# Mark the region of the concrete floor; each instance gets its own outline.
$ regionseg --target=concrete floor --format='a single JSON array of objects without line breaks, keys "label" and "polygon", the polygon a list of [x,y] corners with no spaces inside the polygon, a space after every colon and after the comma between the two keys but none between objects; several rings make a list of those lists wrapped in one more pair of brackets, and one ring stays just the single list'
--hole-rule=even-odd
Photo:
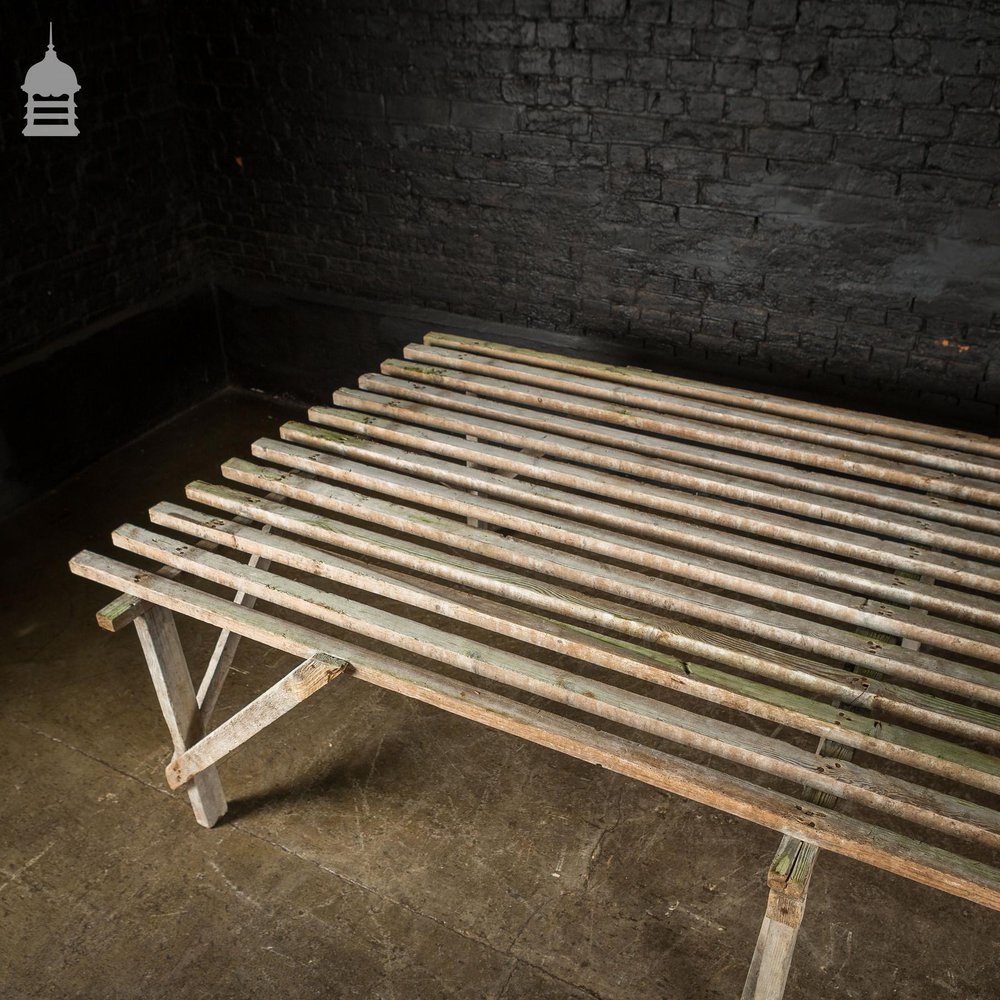
[{"label": "concrete floor", "polygon": [[[196,826],[184,796],[167,793],[163,778],[169,743],[132,629],[116,637],[98,630],[92,617],[110,593],[69,575],[65,561],[83,546],[111,553],[108,531],[125,520],[146,524],[145,509],[159,499],[182,499],[178,486],[197,476],[218,481],[218,465],[289,415],[264,400],[225,394],[101,462],[0,526],[0,992],[2,998],[385,998],[492,998],[496,1000],[732,998],[740,993],[765,903],[764,878],[778,835],[350,679],[308,701],[219,767],[231,813],[211,832]],[[983,998],[1000,997],[1000,915],[832,855],[824,855],[817,870],[786,996],[795,997]],[[294,665],[287,657],[244,643],[219,709],[222,718]],[[191,662],[205,662],[215,637],[202,626],[185,625]]]}]

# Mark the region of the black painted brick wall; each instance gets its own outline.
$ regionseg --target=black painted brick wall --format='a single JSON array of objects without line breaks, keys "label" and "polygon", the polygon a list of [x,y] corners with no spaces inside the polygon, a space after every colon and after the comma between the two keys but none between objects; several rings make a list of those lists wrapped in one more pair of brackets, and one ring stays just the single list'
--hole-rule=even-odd
[{"label": "black painted brick wall", "polygon": [[992,422],[1000,402],[1000,257],[997,71],[1000,66],[1000,8],[979,2],[887,3],[834,0],[430,0],[313,3],[287,10],[263,3],[216,3],[179,24],[178,72],[214,260],[222,273],[441,308],[494,320],[632,339],[681,359],[737,363],[749,372],[795,374],[830,391],[840,385],[907,398],[930,411],[958,407],[963,417]]},{"label": "black painted brick wall", "polygon": [[[171,6],[151,0],[81,0],[77,2],[4,4],[0,10],[0,364],[112,314],[205,274],[196,264],[201,230],[200,209],[189,159],[170,43]],[[56,54],[74,69],[82,88],[77,95],[79,137],[23,137],[26,95],[20,90],[27,68],[42,58],[46,51],[49,19],[53,20]]]},{"label": "black painted brick wall", "polygon": [[[328,290],[627,342],[709,368],[737,364],[750,376],[780,374],[824,389],[889,394],[925,410],[994,421],[1000,399],[1000,229],[997,210],[1000,11],[996,4],[755,0],[412,0],[408,3],[307,0],[280,8],[254,0],[203,5],[91,1],[0,10],[0,188],[0,362],[190,279],[232,276]],[[79,139],[23,138],[23,72],[45,52],[46,17],[56,20],[56,48],[81,76]]]}]

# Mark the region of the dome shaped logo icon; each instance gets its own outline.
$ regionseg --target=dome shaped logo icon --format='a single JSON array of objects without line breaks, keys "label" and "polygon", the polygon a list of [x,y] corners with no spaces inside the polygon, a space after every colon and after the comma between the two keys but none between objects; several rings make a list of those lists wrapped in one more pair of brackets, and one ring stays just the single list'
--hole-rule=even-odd
[{"label": "dome shaped logo icon", "polygon": [[22,134],[29,136],[77,136],[75,95],[81,88],[73,69],[57,57],[52,40],[52,26],[50,21],[48,49],[43,59],[29,68],[21,89],[27,93],[26,124]]}]

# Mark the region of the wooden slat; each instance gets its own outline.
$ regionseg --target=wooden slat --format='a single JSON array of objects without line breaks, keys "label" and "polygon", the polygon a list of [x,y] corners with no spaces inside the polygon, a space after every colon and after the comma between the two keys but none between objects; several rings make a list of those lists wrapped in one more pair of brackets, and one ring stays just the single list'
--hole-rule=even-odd
[{"label": "wooden slat", "polygon": [[[569,591],[562,605],[559,586],[532,580],[517,590],[517,599],[557,613],[570,614],[599,629],[617,630],[639,641],[664,646],[829,697],[844,697],[849,704],[996,743],[996,715],[921,692],[872,682],[852,675],[845,688],[844,670],[814,663],[782,650],[766,648],[741,638],[735,638],[663,616]],[[551,562],[550,550],[525,542],[500,544],[495,536],[409,507],[372,498],[288,472],[233,459],[222,468],[228,478],[388,528],[446,545],[460,545],[462,551],[547,576],[559,576],[561,568]],[[197,482],[186,489],[189,497],[233,513],[241,513],[325,542],[333,531],[335,544],[346,544],[340,537],[349,538],[355,550],[423,571],[420,548],[411,542],[399,543],[307,513],[290,516],[265,499]],[[427,572],[509,597],[517,580],[508,571],[483,573],[481,565],[434,551]],[[604,588],[605,580],[591,570],[579,574],[562,571],[561,577],[588,587]],[[978,754],[969,767],[995,773],[998,763]],[[956,747],[952,752],[976,754]]]},{"label": "wooden slat", "polygon": [[[382,362],[382,374],[404,380],[408,379],[532,408],[654,435],[654,442],[643,442],[644,448],[655,448],[657,453],[669,453],[675,448],[674,440],[697,442],[698,446],[685,445],[683,454],[690,463],[735,471],[747,469],[764,479],[893,508],[904,502],[911,510],[915,501],[896,490],[870,486],[851,477],[876,481],[977,505],[1000,508],[1000,488],[996,484],[929,469],[814,445],[787,443],[770,435],[744,431],[738,434],[711,424],[636,408],[610,405],[587,397],[512,383],[508,381],[392,359]],[[793,464],[795,468],[734,454],[743,452]],[[805,466],[828,471],[810,474],[797,466]],[[607,437],[607,430],[594,431]]]},{"label": "wooden slat", "polygon": [[991,631],[887,604],[869,601],[862,595],[853,595],[842,590],[801,581],[796,576],[757,570],[753,564],[778,562],[786,570],[779,547],[683,524],[671,519],[544,486],[517,481],[501,475],[358,439],[344,440],[344,435],[299,422],[289,422],[281,427],[281,439],[419,477],[450,486],[612,529],[616,533],[663,543],[647,551],[660,553],[664,560],[656,567],[684,577],[815,614],[846,620],[863,627],[879,629],[954,652],[1000,662],[997,628],[1000,624],[1000,611],[990,617]]},{"label": "wooden slat", "polygon": [[[326,544],[333,544],[363,556],[384,561],[552,613],[580,620],[603,633],[603,639],[630,651],[636,647],[606,635],[613,631],[639,641],[659,645],[809,692],[821,698],[842,699],[848,704],[885,716],[900,718],[1000,747],[997,714],[884,682],[876,683],[843,670],[692,625],[545,582],[423,546],[410,540],[384,535],[341,521],[267,500],[228,487],[196,482],[186,487],[190,499]],[[441,518],[441,530],[426,515],[369,499],[364,509],[368,520],[398,532],[410,532],[439,541],[452,540],[447,521]],[[948,772],[956,780],[979,783],[960,769],[965,767],[1000,777],[1000,761],[943,741],[933,744],[912,744],[939,758],[941,766],[960,766]],[[294,498],[341,510],[351,508],[352,493],[285,473],[280,484]],[[748,691],[739,675],[684,662],[684,672],[742,692]],[[911,746],[889,723],[878,723],[884,738]],[[471,553],[487,554],[468,535],[459,541]],[[236,477],[253,485],[252,466],[233,471]],[[151,513],[155,520],[171,514],[160,504]],[[823,704],[809,701],[820,718],[828,719]],[[1000,793],[1000,785],[989,778],[984,786]],[[226,542],[238,548],[238,534]]]},{"label": "wooden slat", "polygon": [[1000,459],[1000,440],[971,432],[950,429],[760,392],[718,385],[630,366],[618,366],[565,355],[545,352],[439,332],[430,332],[423,338],[426,344],[458,349],[490,357],[503,358],[560,371],[595,377],[619,384],[662,390],[698,399],[721,402],[758,412],[811,421],[823,426],[848,428],[866,434],[872,433]]},{"label": "wooden slat", "polygon": [[816,806],[806,806],[794,798],[559,717],[330,638],[318,632],[246,608],[84,550],[69,565],[76,574],[210,624],[236,632],[303,659],[320,652],[348,661],[352,672],[359,678],[602,766],[688,798],[783,832],[798,835],[809,842],[1000,911],[1000,870]]},{"label": "wooden slat", "polygon": [[[222,544],[244,553],[259,553],[276,562],[354,588],[367,591],[578,659],[688,695],[826,738],[836,738],[856,748],[914,767],[1000,792],[1000,761],[990,763],[995,780],[991,782],[965,768],[948,741],[859,717],[855,711],[831,706],[712,667],[684,661],[577,626],[473,595],[466,585],[460,590],[397,571],[373,568],[370,561],[346,558],[291,539],[277,537],[204,513],[170,504],[159,504],[149,512],[155,524]],[[343,535],[325,528],[321,537],[327,543],[351,545],[356,530],[345,524]],[[524,602],[526,587],[504,586],[505,580],[494,580],[494,590],[502,596]],[[561,600],[552,592],[549,603],[562,613],[573,613],[578,604],[570,594]],[[416,568],[433,575],[440,564],[432,550],[424,550],[432,556],[418,561]],[[385,558],[387,546],[371,532],[361,529],[362,536],[375,537],[374,551]],[[315,515],[301,513],[314,528],[319,528]],[[477,576],[465,576],[462,584],[481,583]],[[844,684],[843,689],[856,702],[854,687]],[[294,517],[279,522],[286,531],[295,521]],[[406,549],[412,557],[420,547],[410,545]],[[994,743],[1000,746],[999,733],[993,730]]]},{"label": "wooden slat", "polygon": [[543,388],[563,391],[628,407],[648,410],[706,422],[724,427],[772,435],[785,440],[801,441],[847,452],[857,452],[897,463],[923,466],[973,478],[1000,482],[1000,460],[927,444],[914,445],[877,434],[845,430],[785,416],[778,417],[719,402],[699,400],[675,393],[630,386],[567,372],[429,345],[411,344],[404,348],[404,359],[418,364],[436,366]]},{"label": "wooden slat", "polygon": [[[528,658],[331,593],[307,584],[266,572],[135,526],[124,525],[112,534],[115,544],[139,555],[151,558],[227,587],[241,578],[247,591],[271,603],[414,653],[601,717],[756,770],[793,781],[977,843],[1000,849],[1000,814],[946,794],[843,761],[829,768],[817,763],[815,755],[778,740]],[[282,692],[277,708],[286,704],[287,694]]]},{"label": "wooden slat", "polygon": [[[1000,602],[938,585],[925,584],[849,560],[871,561],[913,574],[921,567],[906,548],[889,544],[873,546],[870,538],[815,525],[717,500],[671,491],[631,479],[494,446],[392,420],[341,408],[311,407],[310,420],[339,432],[335,438],[325,433],[322,446],[350,457],[361,457],[360,447],[370,448],[364,438],[403,446],[407,453],[425,451],[445,458],[468,461],[513,477],[523,476],[635,504],[712,525],[704,534],[689,531],[687,545],[700,551],[729,553],[732,558],[899,603],[920,607],[988,627],[1000,627]],[[956,581],[974,582],[975,573],[954,559]],[[798,545],[834,552],[839,558],[832,559],[792,547]],[[762,541],[762,537],[780,539],[784,544]],[[683,524],[672,516],[670,523]]]},{"label": "wooden slat", "polygon": [[[809,621],[724,596],[604,564],[547,548],[545,564],[571,570],[585,584],[600,578],[599,587],[667,610],[821,655],[830,656],[965,697],[1000,705],[1000,675],[977,667],[896,647],[886,648],[832,625]],[[584,535],[574,523],[536,512],[526,513],[518,507],[328,455],[281,442],[262,439],[252,446],[256,457],[466,517],[470,516],[545,540],[655,569],[665,567],[665,561],[644,544],[622,540],[613,534],[592,527]],[[503,550],[511,550],[518,544],[507,539]]]},{"label": "wooden slat", "polygon": [[[1000,591],[1000,573],[995,564],[1000,557],[1000,539],[993,521],[978,525],[976,530],[879,509],[793,489],[783,489],[739,475],[726,475],[618,447],[611,447],[560,431],[586,434],[586,423],[553,416],[545,423],[525,409],[489,400],[468,401],[462,394],[373,375],[358,380],[367,386],[377,386],[398,395],[341,388],[332,395],[336,404],[372,414],[450,430],[460,423],[477,426],[477,437],[504,445],[531,448],[545,454],[722,498],[784,512],[842,528],[855,529],[933,549],[955,552],[993,562],[977,567],[979,575],[989,580],[995,593]],[[951,516],[945,499],[934,508],[939,519]]]}]

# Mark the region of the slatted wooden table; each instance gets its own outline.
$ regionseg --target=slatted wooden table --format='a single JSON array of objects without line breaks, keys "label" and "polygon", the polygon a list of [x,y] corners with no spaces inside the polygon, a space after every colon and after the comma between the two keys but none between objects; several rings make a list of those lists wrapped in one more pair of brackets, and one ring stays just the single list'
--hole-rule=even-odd
[{"label": "slatted wooden table", "polygon": [[[254,734],[342,673],[387,688],[782,832],[769,877],[771,896],[743,997],[781,997],[817,849],[829,850],[1000,910],[1000,756],[1000,440],[435,332],[323,406],[251,446],[254,460],[232,459],[221,468],[226,483],[191,482],[188,506],[160,503],[149,513],[156,530],[125,524],[112,535],[116,545],[161,567],[154,571],[85,551],[70,562],[74,572],[122,592],[98,617],[111,631],[135,622],[176,752],[165,773],[171,788],[187,788],[198,821],[211,827],[227,808],[215,765]],[[213,728],[212,711],[241,635],[302,658],[300,666],[242,710]],[[174,612],[223,630],[197,690],[180,647]],[[236,592],[230,601],[201,581]],[[503,635],[504,649],[476,637]]]}]

